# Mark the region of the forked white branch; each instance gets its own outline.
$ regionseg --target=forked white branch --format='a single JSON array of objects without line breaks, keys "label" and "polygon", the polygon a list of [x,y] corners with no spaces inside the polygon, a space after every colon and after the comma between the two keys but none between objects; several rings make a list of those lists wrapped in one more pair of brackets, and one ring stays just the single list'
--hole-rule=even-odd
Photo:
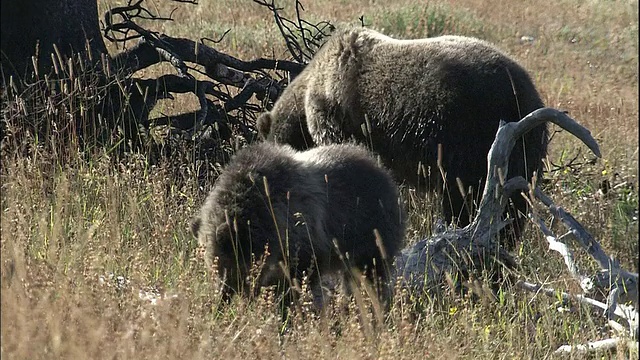
[{"label": "forked white branch", "polygon": [[[568,246],[559,239],[533,211],[529,215],[532,221],[540,228],[549,244],[549,249],[558,252],[563,258],[570,273],[579,283],[585,294],[591,294],[597,291],[608,295],[606,304],[583,295],[570,295],[562,292],[562,297],[566,300],[573,299],[602,309],[608,324],[616,334],[615,338],[593,342],[584,345],[568,346],[562,346],[555,352],[583,351],[599,350],[614,347],[621,342],[627,342],[633,347],[638,348],[638,274],[623,270],[618,261],[608,256],[592,235],[569,213],[557,205],[538,188],[533,191],[534,197],[546,205],[553,216],[560,219],[563,224],[575,238],[599,264],[602,270],[593,276],[585,276],[580,273]],[[554,296],[558,293],[552,289],[544,289],[539,286],[520,281],[519,286],[524,289],[537,292],[541,291],[549,296]],[[618,318],[626,321],[626,327],[613,319]]]},{"label": "forked white branch", "polygon": [[[485,270],[500,271],[516,265],[512,256],[498,245],[498,232],[505,225],[501,219],[508,197],[515,191],[524,191],[531,194],[531,198],[541,201],[555,218],[560,219],[569,232],[559,237],[555,235],[549,227],[532,212],[531,219],[542,231],[549,244],[549,248],[561,254],[569,271],[587,295],[596,290],[608,295],[606,304],[582,294],[578,295],[560,293],[565,301],[574,300],[601,308],[611,328],[619,333],[617,338],[572,347],[563,345],[558,351],[585,349],[601,349],[633,338],[637,347],[638,329],[638,274],[629,272],[621,268],[619,262],[607,255],[599,244],[574,217],[557,205],[536,187],[532,189],[528,182],[520,176],[503,181],[508,171],[508,163],[513,146],[525,133],[546,122],[554,123],[580,139],[596,156],[601,157],[597,143],[589,131],[563,112],[549,108],[542,108],[534,111],[518,122],[501,123],[494,142],[488,154],[488,166],[487,179],[478,211],[472,223],[461,229],[449,229],[424,240],[405,250],[397,257],[395,270],[403,285],[418,295],[426,293],[431,296],[439,296],[441,287],[454,285],[458,291],[472,272]],[[574,261],[571,250],[563,241],[571,233],[576,239],[598,263],[602,270],[593,276],[582,275]],[[558,295],[558,291],[522,281],[518,285],[524,289],[553,296]],[[627,326],[620,325],[614,318],[626,320]],[[446,279],[457,279],[453,285]]]}]

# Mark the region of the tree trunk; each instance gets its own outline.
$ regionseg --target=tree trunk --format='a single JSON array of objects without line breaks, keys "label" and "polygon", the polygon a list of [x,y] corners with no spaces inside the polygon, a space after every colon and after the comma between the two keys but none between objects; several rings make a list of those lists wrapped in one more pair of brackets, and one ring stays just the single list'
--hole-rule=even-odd
[{"label": "tree trunk", "polygon": [[51,72],[53,66],[51,54],[55,52],[53,44],[56,44],[61,57],[65,60],[70,56],[77,53],[87,55],[87,41],[90,45],[90,56],[93,62],[100,60],[100,55],[107,52],[99,27],[97,5],[96,0],[2,0],[0,28],[1,40],[1,70],[6,78],[11,74],[24,80],[32,76],[33,68],[31,56],[36,55],[39,74]]}]

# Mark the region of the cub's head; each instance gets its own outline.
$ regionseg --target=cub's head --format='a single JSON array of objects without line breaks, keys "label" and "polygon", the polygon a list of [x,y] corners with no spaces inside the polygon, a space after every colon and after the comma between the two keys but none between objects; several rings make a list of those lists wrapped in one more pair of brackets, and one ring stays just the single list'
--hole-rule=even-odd
[{"label": "cub's head", "polygon": [[[248,235],[242,225],[239,226],[231,221],[228,217],[222,218],[216,213],[198,215],[191,223],[191,232],[198,242],[204,249],[204,256],[207,267],[216,266],[217,273],[224,285],[222,289],[222,297],[226,302],[235,294],[245,293],[249,290],[245,281],[249,273],[251,262],[250,244],[246,240]],[[210,210],[215,213],[215,208]]]}]

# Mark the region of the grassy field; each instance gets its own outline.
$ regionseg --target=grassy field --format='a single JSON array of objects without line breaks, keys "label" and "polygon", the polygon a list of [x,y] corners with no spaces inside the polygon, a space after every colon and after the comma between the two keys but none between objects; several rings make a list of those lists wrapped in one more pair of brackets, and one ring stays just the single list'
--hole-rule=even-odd
[{"label": "grassy field", "polygon": [[[330,358],[353,359],[447,358],[548,358],[558,346],[609,338],[600,312],[578,304],[561,310],[555,299],[507,288],[498,301],[471,304],[466,298],[450,297],[442,305],[413,314],[402,302],[392,305],[387,323],[376,324],[366,304],[331,305],[325,317],[317,318],[304,311],[293,318],[285,334],[269,293],[251,303],[237,297],[229,307],[218,306],[219,291],[207,272],[188,225],[207,193],[194,181],[175,181],[174,164],[149,165],[142,157],[131,155],[114,166],[107,151],[60,156],[42,148],[28,156],[19,153],[3,155],[1,168],[1,354],[5,359],[203,359]],[[625,268],[638,273],[638,1],[560,0],[544,3],[532,0],[384,1],[367,0],[307,1],[305,15],[308,20],[329,20],[337,24],[359,24],[362,14],[366,23],[388,34],[410,39],[447,33],[469,35],[489,40],[516,58],[530,72],[547,106],[563,109],[592,132],[601,146],[603,157],[595,163],[585,147],[564,133],[554,133],[550,148],[547,194],[581,221],[611,255],[619,259]],[[286,57],[286,50],[269,12],[247,0],[201,1],[196,7],[159,0],[150,1],[164,15],[176,6],[175,21],[153,25],[170,36],[218,38],[227,28],[232,30],[216,48],[245,60],[265,56]],[[544,237],[531,226],[518,250],[518,277],[564,290],[578,290],[557,254],[548,250]],[[421,202],[410,204],[409,244],[430,235],[432,204]],[[195,105],[195,99],[185,96],[173,102],[163,102],[159,112],[180,112]],[[638,358],[624,347],[615,352],[598,353],[596,358]],[[582,270],[593,272],[597,268],[580,249],[575,253]],[[145,70],[143,76],[152,76],[171,68],[161,65]],[[194,164],[180,167],[184,179],[195,173]],[[118,1],[98,1],[101,12]],[[294,0],[278,1],[290,14]]]}]

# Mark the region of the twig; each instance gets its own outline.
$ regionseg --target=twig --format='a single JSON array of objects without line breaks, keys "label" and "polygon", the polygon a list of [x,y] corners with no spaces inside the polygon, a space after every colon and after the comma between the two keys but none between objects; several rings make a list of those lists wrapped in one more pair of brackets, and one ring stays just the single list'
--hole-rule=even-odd
[{"label": "twig", "polygon": [[[535,293],[542,293],[550,297],[562,296],[563,304],[566,304],[572,300],[575,300],[581,303],[587,304],[602,309],[603,311],[607,310],[607,305],[594,299],[578,294],[571,294],[550,288],[520,280],[516,284],[516,286],[524,290]],[[629,320],[628,314],[621,309],[615,309],[614,314],[622,319]]]},{"label": "twig", "polygon": [[530,219],[538,226],[544,235],[549,245],[549,249],[560,253],[572,277],[578,280],[583,291],[588,293],[593,290],[593,284],[589,278],[580,274],[578,268],[573,259],[573,254],[567,245],[559,241],[553,233],[535,213],[531,212],[529,215]]},{"label": "twig", "polygon": [[216,44],[220,43],[224,38],[231,30],[232,29],[227,29],[220,37],[219,39],[213,39],[206,37],[204,37],[200,39],[200,42],[204,44],[205,39],[206,40]]},{"label": "twig", "polygon": [[[564,345],[559,347],[554,353],[559,354],[559,353],[582,352],[589,352],[601,350],[605,350],[615,348],[624,339],[616,338],[612,338],[586,343],[588,344],[570,345]],[[629,340],[628,345],[631,347],[635,346],[637,349],[637,343]]]},{"label": "twig", "polygon": [[309,61],[320,46],[320,41],[336,28],[330,22],[324,21],[314,24],[307,21],[302,18],[302,12],[304,8],[299,0],[296,0],[295,11],[296,9],[296,20],[294,21],[287,19],[280,14],[281,8],[276,7],[274,1],[258,0],[253,0],[254,3],[267,7],[272,13],[281,35],[285,40],[286,45],[289,52],[296,62],[303,64]]},{"label": "twig", "polygon": [[632,301],[638,308],[638,274],[627,271],[621,268],[619,262],[606,254],[600,245],[586,229],[570,214],[560,207],[555,205],[553,201],[540,190],[536,189],[534,194],[541,202],[547,206],[552,215],[560,220],[563,224],[582,246],[592,258],[596,259],[602,270],[599,274],[590,278],[593,287],[603,290],[605,293],[616,288],[623,290],[618,294],[625,301]]}]

